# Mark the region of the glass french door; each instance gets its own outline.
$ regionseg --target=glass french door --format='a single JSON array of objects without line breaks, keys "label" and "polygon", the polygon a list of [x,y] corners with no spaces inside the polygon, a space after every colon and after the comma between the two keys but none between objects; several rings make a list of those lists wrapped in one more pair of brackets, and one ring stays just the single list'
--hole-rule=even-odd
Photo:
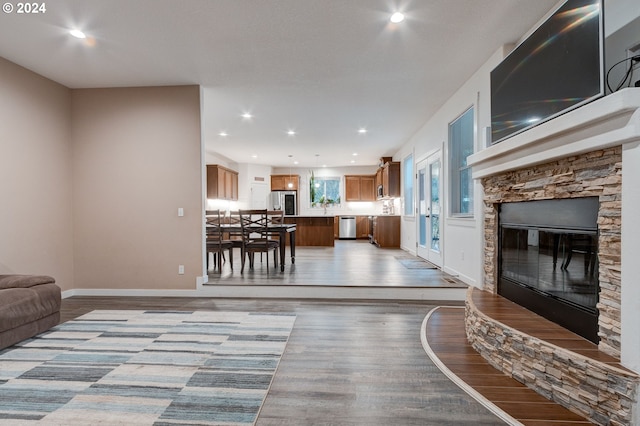
[{"label": "glass french door", "polygon": [[442,164],[440,151],[417,163],[417,196],[418,200],[417,211],[418,220],[417,229],[417,252],[418,256],[442,268],[442,224],[441,220],[442,202]]}]

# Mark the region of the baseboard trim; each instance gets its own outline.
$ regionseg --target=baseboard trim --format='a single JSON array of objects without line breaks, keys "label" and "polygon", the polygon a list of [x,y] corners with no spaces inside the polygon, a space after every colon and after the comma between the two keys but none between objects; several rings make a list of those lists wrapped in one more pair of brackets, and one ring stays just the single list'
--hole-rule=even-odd
[{"label": "baseboard trim", "polygon": [[220,285],[203,285],[201,289],[195,290],[115,289],[74,289],[63,292],[63,298],[79,296],[128,297],[196,297],[265,299],[269,298],[282,299],[327,299],[358,300],[403,300],[426,301],[464,301],[466,297],[467,287],[453,288],[430,288],[372,287],[307,286],[235,285],[230,286]]}]

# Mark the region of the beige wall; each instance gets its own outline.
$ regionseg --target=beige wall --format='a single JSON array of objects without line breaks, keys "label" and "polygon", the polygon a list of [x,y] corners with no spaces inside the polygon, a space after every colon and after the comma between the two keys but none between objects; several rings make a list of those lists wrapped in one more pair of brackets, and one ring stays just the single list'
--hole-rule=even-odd
[{"label": "beige wall", "polygon": [[[80,289],[196,289],[196,277],[202,275],[202,201],[200,110],[200,96],[198,86],[71,90],[12,63],[0,57],[0,274],[14,273],[45,274],[54,276],[63,290]],[[185,275],[178,275],[178,264],[185,265]],[[178,207],[184,208],[185,217],[178,217]]]},{"label": "beige wall", "polygon": [[[196,276],[202,275],[202,219],[200,102],[198,86],[171,87],[72,90],[73,192],[75,275],[75,287],[80,289],[196,289]],[[178,275],[178,264],[185,265],[185,275]],[[184,209],[185,217],[178,217],[179,207]]]},{"label": "beige wall", "polygon": [[0,273],[46,274],[55,277],[59,285],[65,290],[74,287],[73,272],[71,165],[72,159],[70,139],[70,91],[66,88],[1,58],[0,59]]}]

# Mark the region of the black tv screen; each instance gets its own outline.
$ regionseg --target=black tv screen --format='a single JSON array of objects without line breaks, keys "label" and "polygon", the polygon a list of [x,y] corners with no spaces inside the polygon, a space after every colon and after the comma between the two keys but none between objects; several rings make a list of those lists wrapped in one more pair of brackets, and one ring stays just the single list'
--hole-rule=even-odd
[{"label": "black tv screen", "polygon": [[491,73],[491,141],[496,143],[604,95],[603,60],[603,0],[567,0],[528,37],[511,52]]}]

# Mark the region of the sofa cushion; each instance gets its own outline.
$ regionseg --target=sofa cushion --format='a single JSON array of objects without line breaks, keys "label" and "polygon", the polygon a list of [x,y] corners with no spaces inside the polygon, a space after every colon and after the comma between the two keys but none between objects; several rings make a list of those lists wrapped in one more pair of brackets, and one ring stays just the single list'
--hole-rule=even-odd
[{"label": "sofa cushion", "polygon": [[12,329],[22,325],[48,316],[60,310],[61,300],[61,289],[55,284],[49,283],[27,288],[16,288],[0,289],[0,332]]},{"label": "sofa cushion", "polygon": [[42,275],[24,275],[11,274],[7,275],[0,275],[0,290],[4,289],[15,288],[27,288],[42,284],[55,283],[55,279],[53,277]]}]

